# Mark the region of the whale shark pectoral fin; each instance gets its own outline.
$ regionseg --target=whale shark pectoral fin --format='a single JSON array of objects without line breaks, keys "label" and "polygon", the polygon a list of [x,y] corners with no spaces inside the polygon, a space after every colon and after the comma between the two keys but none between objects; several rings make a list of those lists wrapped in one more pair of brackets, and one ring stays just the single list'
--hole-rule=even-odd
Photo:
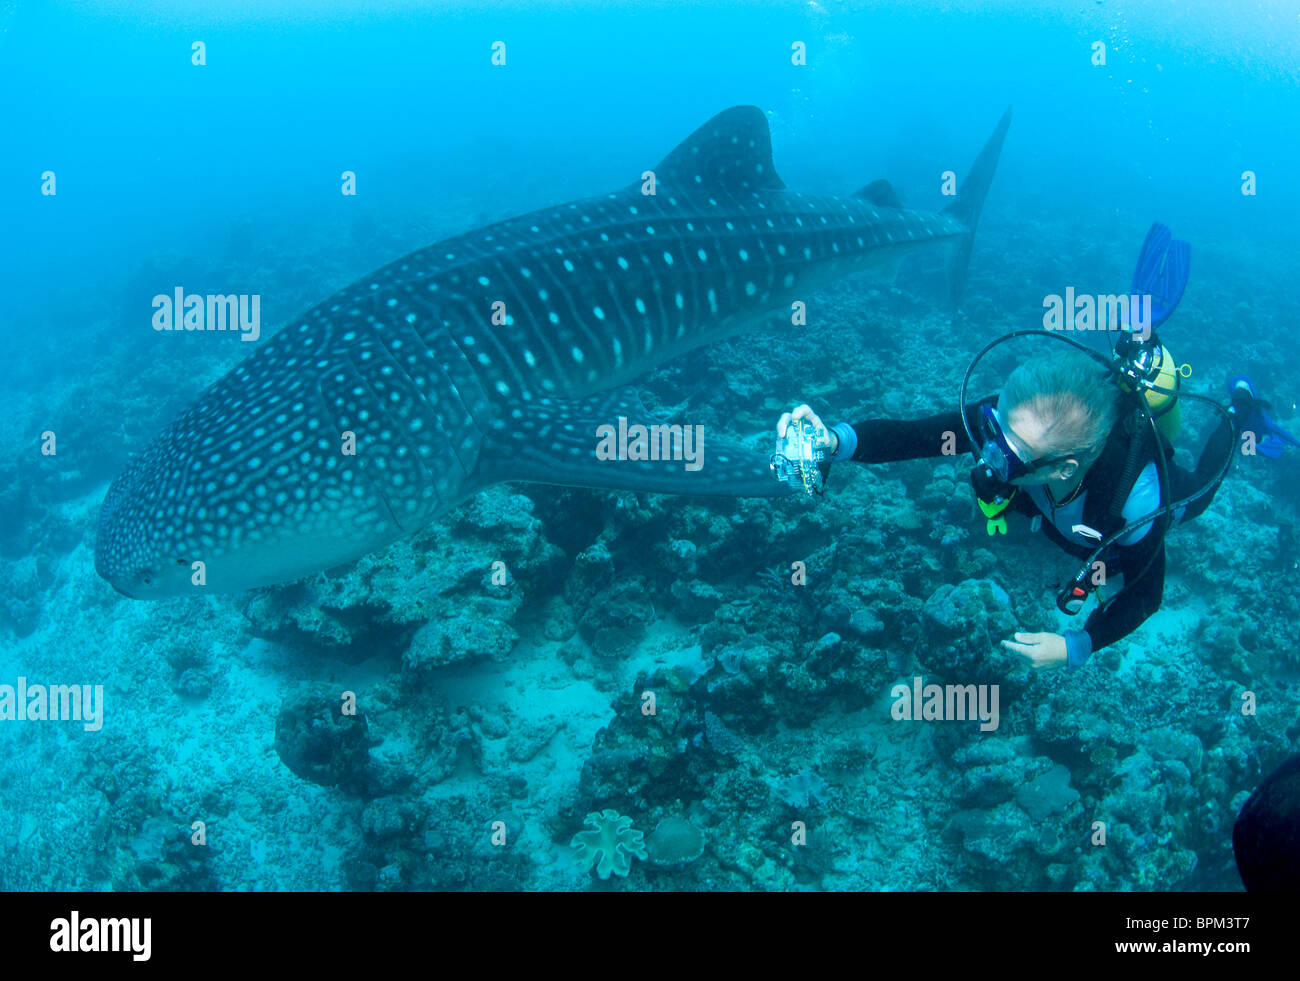
[{"label": "whale shark pectoral fin", "polygon": [[729,190],[779,190],[787,187],[776,173],[772,156],[770,130],[765,114],[755,106],[735,106],[719,113],[695,131],[656,166],[654,170],[658,183],[675,189],[725,188]]},{"label": "whale shark pectoral fin", "polygon": [[581,399],[534,399],[512,410],[485,438],[477,469],[483,482],[522,481],[606,489],[689,495],[773,497],[789,495],[793,488],[779,481],[769,468],[770,454],[735,442],[711,437],[705,425],[668,424],[653,418],[632,388]]}]

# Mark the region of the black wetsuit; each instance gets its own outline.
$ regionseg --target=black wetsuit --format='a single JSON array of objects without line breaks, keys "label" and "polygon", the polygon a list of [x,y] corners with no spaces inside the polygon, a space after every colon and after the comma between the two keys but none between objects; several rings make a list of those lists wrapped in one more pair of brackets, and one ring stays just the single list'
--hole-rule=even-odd
[{"label": "black wetsuit", "polygon": [[[1159,493],[1152,438],[1148,443],[1142,471],[1119,513],[1107,514],[1108,505],[1115,500],[1130,449],[1135,425],[1148,425],[1131,414],[1114,427],[1100,458],[1088,469],[1074,503],[1053,508],[1043,489],[1023,487],[1012,497],[1010,510],[1044,518],[1042,528],[1053,542],[1082,561],[1094,552],[1097,543],[1081,535],[1070,536],[1070,507],[1093,519],[1104,514],[1111,526],[1095,520],[1087,523],[1106,536],[1168,501],[1182,499],[1214,480],[1237,441],[1236,427],[1225,418],[1205,446],[1194,472],[1174,465],[1167,447],[1167,471],[1173,495]],[[1107,646],[1132,632],[1160,607],[1165,575],[1164,534],[1172,522],[1159,519],[1136,529],[1113,544],[1102,557],[1108,577],[1124,574],[1122,592],[1090,615],[1082,630],[1065,633],[1070,667],[1079,667],[1093,651]],[[874,464],[941,456],[949,432],[956,437],[956,453],[978,452],[970,443],[957,411],[909,421],[878,419],[834,427],[842,441],[834,458]],[[1214,497],[1212,490],[1175,514],[1173,521],[1186,521],[1202,513]],[[996,395],[967,407],[972,432],[976,430],[981,405],[996,402]],[[1234,419],[1247,417],[1239,408]]]}]

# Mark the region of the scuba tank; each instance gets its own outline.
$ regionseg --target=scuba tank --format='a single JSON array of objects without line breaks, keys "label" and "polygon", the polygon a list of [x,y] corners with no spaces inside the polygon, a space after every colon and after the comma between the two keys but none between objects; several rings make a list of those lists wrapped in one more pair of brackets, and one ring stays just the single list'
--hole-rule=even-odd
[{"label": "scuba tank", "polygon": [[1143,393],[1157,428],[1171,446],[1181,432],[1181,409],[1179,398],[1181,380],[1191,375],[1190,364],[1178,365],[1167,347],[1162,344],[1152,331],[1145,341],[1136,333],[1124,331],[1115,347],[1115,359],[1126,389]]}]

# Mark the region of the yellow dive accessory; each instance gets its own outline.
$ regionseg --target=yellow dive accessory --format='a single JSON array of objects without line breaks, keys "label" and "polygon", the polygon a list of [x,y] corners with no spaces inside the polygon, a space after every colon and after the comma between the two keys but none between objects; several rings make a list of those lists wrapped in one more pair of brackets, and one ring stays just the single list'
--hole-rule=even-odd
[{"label": "yellow dive accessory", "polygon": [[1129,344],[1120,344],[1116,352],[1121,370],[1131,390],[1141,390],[1158,429],[1169,443],[1175,442],[1181,431],[1181,409],[1178,398],[1182,378],[1190,377],[1192,370],[1189,364],[1178,365],[1168,348],[1153,338],[1148,343],[1137,342],[1134,335],[1129,335]]}]

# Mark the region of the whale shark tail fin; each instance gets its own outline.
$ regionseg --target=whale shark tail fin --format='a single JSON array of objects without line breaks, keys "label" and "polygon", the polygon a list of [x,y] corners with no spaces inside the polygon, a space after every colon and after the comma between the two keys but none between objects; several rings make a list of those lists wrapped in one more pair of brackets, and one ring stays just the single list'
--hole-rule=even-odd
[{"label": "whale shark tail fin", "polygon": [[955,308],[961,300],[974,237],[986,195],[994,177],[1003,143],[1011,121],[1012,111],[1009,106],[972,165],[956,198],[944,211],[967,225],[968,232],[959,241],[949,260],[947,270],[950,296]]}]

